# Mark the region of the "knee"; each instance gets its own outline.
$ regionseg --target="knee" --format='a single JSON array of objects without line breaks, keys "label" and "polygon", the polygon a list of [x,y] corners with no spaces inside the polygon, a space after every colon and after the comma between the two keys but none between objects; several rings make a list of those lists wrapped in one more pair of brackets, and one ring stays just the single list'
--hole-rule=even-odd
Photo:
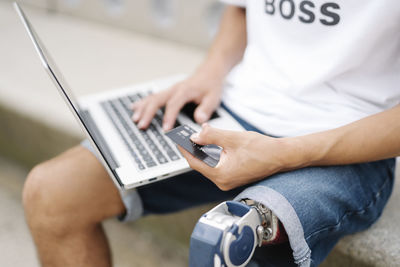
[{"label": "knee", "polygon": [[65,200],[61,199],[66,196],[63,190],[63,183],[59,180],[63,175],[49,162],[45,163],[42,163],[33,168],[28,175],[23,189],[22,200],[26,218],[31,230],[50,229],[57,231],[58,230],[67,229],[69,216],[65,212],[68,208]]},{"label": "knee", "polygon": [[46,167],[44,163],[35,166],[29,173],[26,179],[23,190],[22,197],[23,205],[27,216],[30,217],[36,213],[38,213],[41,209],[45,209],[45,202],[46,194],[44,193],[46,190],[45,186],[46,182],[44,181],[49,180],[48,176],[46,172]]},{"label": "knee", "polygon": [[44,217],[49,215],[52,216],[55,210],[53,206],[57,205],[56,199],[52,199],[54,194],[49,190],[50,183],[52,182],[52,178],[50,174],[48,169],[49,167],[47,163],[42,163],[42,164],[35,166],[29,173],[25,182],[22,195],[22,199],[25,212],[27,217],[30,221],[35,219],[37,217]]}]

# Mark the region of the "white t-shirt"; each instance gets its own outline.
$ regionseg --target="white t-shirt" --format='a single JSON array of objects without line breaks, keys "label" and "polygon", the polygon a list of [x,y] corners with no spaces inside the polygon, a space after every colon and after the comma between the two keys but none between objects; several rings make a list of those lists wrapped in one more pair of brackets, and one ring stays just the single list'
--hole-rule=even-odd
[{"label": "white t-shirt", "polygon": [[335,128],[392,107],[400,103],[400,2],[396,0],[330,0],[324,1],[308,0],[221,0],[226,3],[246,6],[248,43],[242,62],[229,74],[223,97],[224,103],[237,114],[255,126],[269,134],[277,136],[295,136]]}]

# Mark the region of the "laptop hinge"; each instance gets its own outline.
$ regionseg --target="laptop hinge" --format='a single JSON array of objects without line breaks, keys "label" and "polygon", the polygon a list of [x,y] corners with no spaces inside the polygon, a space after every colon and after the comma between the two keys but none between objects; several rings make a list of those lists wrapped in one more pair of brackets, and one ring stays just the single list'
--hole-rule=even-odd
[{"label": "laptop hinge", "polygon": [[113,155],[103,136],[98,129],[92,117],[88,111],[84,110],[79,113],[80,114],[85,123],[85,125],[92,139],[93,140],[105,161],[117,180],[120,186],[123,187],[124,185],[118,176],[117,172],[114,170],[120,167],[119,163],[117,161]]}]

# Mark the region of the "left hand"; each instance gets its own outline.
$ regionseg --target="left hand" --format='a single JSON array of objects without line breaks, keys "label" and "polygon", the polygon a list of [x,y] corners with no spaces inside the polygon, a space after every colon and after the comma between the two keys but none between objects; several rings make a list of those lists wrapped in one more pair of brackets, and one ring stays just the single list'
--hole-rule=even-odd
[{"label": "left hand", "polygon": [[229,190],[261,179],[281,171],[289,168],[288,160],[290,150],[284,138],[273,138],[254,132],[247,131],[243,132],[227,131],[214,128],[207,124],[203,124],[203,128],[200,133],[192,135],[191,140],[196,143],[201,145],[214,144],[223,148],[219,162],[215,168],[210,167],[192,155],[182,148],[178,146],[181,152],[188,162],[191,168],[198,171],[215,183],[221,190]]}]

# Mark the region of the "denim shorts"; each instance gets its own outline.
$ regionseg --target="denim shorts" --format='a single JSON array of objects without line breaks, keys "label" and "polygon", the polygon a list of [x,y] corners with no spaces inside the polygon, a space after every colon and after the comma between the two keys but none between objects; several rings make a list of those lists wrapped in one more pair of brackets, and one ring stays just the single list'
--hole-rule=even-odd
[{"label": "denim shorts", "polygon": [[[231,199],[239,200],[244,198],[248,198],[261,202],[275,213],[284,226],[289,238],[289,242],[284,244],[257,248],[252,261],[252,266],[316,266],[321,263],[341,237],[367,229],[379,218],[391,194],[394,182],[395,158],[367,163],[340,166],[318,167],[309,167],[289,172],[279,173],[253,184],[227,191],[222,191],[200,173],[193,171],[168,179],[126,191],[121,191],[121,195],[126,208],[126,213],[119,218],[123,221],[130,221],[149,214],[163,214],[175,212],[203,204]],[[240,118],[225,106],[222,106],[247,130],[261,132]],[[89,142],[85,141],[81,144],[93,152]]]}]

